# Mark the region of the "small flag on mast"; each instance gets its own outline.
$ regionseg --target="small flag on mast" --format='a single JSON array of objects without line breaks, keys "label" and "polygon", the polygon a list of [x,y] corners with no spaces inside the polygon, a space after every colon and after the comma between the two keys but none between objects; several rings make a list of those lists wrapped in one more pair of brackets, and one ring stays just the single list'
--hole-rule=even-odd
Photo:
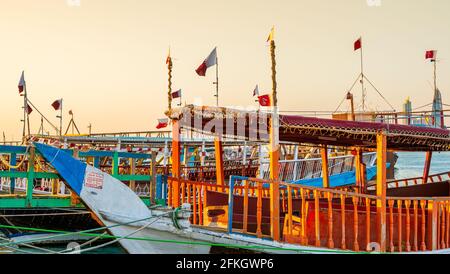
[{"label": "small flag on mast", "polygon": [[26,84],[24,75],[24,71],[22,71],[21,77],[18,85],[19,93],[20,95],[24,90],[24,88]]},{"label": "small flag on mast", "polygon": [[61,110],[62,104],[62,99],[60,99],[55,101],[50,105],[56,110],[54,111]]},{"label": "small flag on mast", "polygon": [[271,104],[270,95],[261,95],[263,96],[258,96],[258,100],[261,106],[266,107],[271,106]]},{"label": "small flag on mast", "polygon": [[210,54],[196,70],[196,73],[200,76],[205,76],[208,68],[217,64],[217,51],[215,47],[212,52]]},{"label": "small flag on mast", "polygon": [[433,59],[430,61],[435,61],[437,55],[437,51],[435,50],[429,50],[431,51],[426,51],[426,55],[425,58],[428,59]]},{"label": "small flag on mast", "polygon": [[259,96],[259,88],[257,84],[253,92],[253,96],[256,97],[254,96]]},{"label": "small flag on mast", "polygon": [[182,95],[182,90],[180,90],[182,89],[178,90],[172,93],[172,97],[173,99],[180,98]]},{"label": "small flag on mast", "polygon": [[28,115],[32,113],[33,111],[33,109],[29,106],[31,105],[27,104],[27,113]]},{"label": "small flag on mast", "polygon": [[355,51],[362,48],[362,38],[360,37],[356,42],[355,40],[354,47],[354,51]]},{"label": "small flag on mast", "polygon": [[271,30],[271,31],[268,37],[267,42],[273,41],[274,39],[275,30],[273,26]]},{"label": "small flag on mast", "polygon": [[164,118],[162,119],[158,119],[158,123],[156,127],[158,129],[166,128],[168,125],[168,118]]}]

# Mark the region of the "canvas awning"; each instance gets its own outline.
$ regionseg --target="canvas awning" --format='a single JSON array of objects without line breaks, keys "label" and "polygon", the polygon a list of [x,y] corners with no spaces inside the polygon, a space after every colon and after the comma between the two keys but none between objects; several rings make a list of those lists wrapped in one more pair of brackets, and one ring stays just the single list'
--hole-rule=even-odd
[{"label": "canvas awning", "polygon": [[[353,146],[371,148],[376,148],[376,133],[383,132],[387,135],[388,149],[410,151],[450,151],[450,132],[443,129],[389,124],[366,122],[358,122],[316,118],[290,115],[279,115],[279,142],[291,142],[303,144],[345,146]],[[271,114],[258,111],[249,111],[218,107],[196,106],[191,105],[172,110],[166,114],[172,119],[179,120],[181,127],[194,130],[203,134],[265,142],[269,142],[268,128]]]}]

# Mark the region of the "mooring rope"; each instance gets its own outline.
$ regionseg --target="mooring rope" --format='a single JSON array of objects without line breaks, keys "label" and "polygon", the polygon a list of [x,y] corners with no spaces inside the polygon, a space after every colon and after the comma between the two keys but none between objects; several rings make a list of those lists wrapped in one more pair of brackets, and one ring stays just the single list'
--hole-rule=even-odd
[{"label": "mooring rope", "polygon": [[26,159],[25,155],[28,153],[30,147],[28,145],[26,148],[25,154],[24,152],[23,157],[21,161],[18,165],[13,166],[7,161],[6,160],[1,154],[0,156],[0,160],[4,165],[10,169],[17,169],[21,167],[24,163]]},{"label": "mooring rope", "polygon": [[[106,235],[102,236],[99,234],[83,232],[68,233],[65,231],[50,230],[44,229],[31,228],[19,227],[24,230],[63,234],[66,233],[65,235],[74,234],[79,234],[85,236],[99,237],[99,236],[103,239],[122,239],[144,241],[157,242],[162,243],[184,245],[194,245],[209,246],[229,248],[242,249],[252,250],[259,251],[289,251],[308,254],[312,253],[333,254],[370,254],[370,252],[360,252],[341,250],[334,250],[316,249],[312,250],[296,248],[273,247],[254,245],[250,246],[245,245],[223,244],[207,242],[178,241],[174,240],[164,240],[145,237],[123,237],[110,235]],[[0,225],[0,228],[12,228],[14,227]],[[94,229],[97,230],[104,229],[105,227]],[[120,226],[123,224],[115,225],[116,226]],[[4,246],[4,244],[1,244],[0,247]],[[60,234],[55,237],[61,236]]]}]

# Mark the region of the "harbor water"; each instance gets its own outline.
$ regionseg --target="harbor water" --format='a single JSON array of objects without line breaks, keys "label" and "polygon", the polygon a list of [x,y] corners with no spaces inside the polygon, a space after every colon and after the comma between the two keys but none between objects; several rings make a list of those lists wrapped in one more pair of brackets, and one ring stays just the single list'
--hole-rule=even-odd
[{"label": "harbor water", "polygon": [[[398,159],[395,170],[395,179],[402,179],[418,177],[422,177],[425,161],[425,152],[402,152],[398,154],[399,158]],[[446,152],[436,153],[433,153],[431,166],[430,175],[446,172],[449,170],[450,164],[450,153]]]}]

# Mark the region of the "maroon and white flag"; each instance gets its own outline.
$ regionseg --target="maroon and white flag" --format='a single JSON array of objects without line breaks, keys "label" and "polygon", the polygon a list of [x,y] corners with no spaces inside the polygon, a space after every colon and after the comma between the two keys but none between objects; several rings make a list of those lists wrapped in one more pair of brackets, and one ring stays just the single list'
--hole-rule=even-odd
[{"label": "maroon and white flag", "polygon": [[259,88],[257,84],[253,92],[253,96],[256,97],[254,96],[259,96]]},{"label": "maroon and white flag", "polygon": [[29,106],[31,105],[27,104],[27,113],[28,115],[32,113],[33,111],[33,109]]},{"label": "maroon and white flag", "polygon": [[266,107],[271,106],[271,104],[270,95],[263,95],[258,97],[258,102],[259,100],[260,105]]},{"label": "maroon and white flag", "polygon": [[196,70],[197,74],[200,76],[205,76],[208,68],[217,64],[217,51],[215,47],[212,52],[210,54]]},{"label": "maroon and white flag", "polygon": [[61,99],[54,101],[51,105],[56,111],[59,110],[61,110],[62,106],[62,99]]},{"label": "maroon and white flag", "polygon": [[356,42],[355,40],[354,47],[354,51],[355,51],[362,48],[362,38],[360,37]]},{"label": "maroon and white flag", "polygon": [[172,93],[172,97],[173,99],[180,98],[182,94],[182,90],[180,90],[182,89],[178,90]]},{"label": "maroon and white flag", "polygon": [[432,59],[432,61],[436,59],[437,53],[437,51],[435,50],[429,50],[431,51],[426,51],[426,53],[425,58],[428,59]]},{"label": "maroon and white flag", "polygon": [[168,119],[169,118],[165,118],[161,119],[158,119],[158,123],[156,127],[158,129],[166,128],[167,127],[169,122]]},{"label": "maroon and white flag", "polygon": [[19,93],[20,95],[23,92],[26,84],[25,82],[24,71],[22,71],[21,77],[18,85]]}]

